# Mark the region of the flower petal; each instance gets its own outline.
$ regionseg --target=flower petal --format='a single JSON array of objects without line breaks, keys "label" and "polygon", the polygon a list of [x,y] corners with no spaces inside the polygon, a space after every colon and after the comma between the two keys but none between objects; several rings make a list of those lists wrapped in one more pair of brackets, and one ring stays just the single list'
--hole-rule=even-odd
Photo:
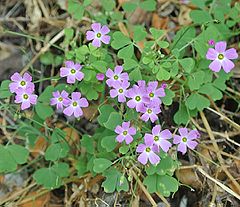
[{"label": "flower petal", "polygon": [[210,60],[214,60],[217,59],[218,55],[218,53],[215,49],[211,48],[209,48],[206,55],[206,59]]},{"label": "flower petal", "polygon": [[100,47],[101,45],[101,41],[98,39],[94,39],[92,43],[93,46],[96,47]]},{"label": "flower petal", "polygon": [[187,137],[188,135],[188,129],[186,128],[179,128],[179,130],[178,130],[181,136]]},{"label": "flower petal", "polygon": [[228,73],[233,69],[235,65],[234,64],[231,60],[225,58],[222,62],[222,65],[225,72]]},{"label": "flower petal", "polygon": [[157,156],[154,152],[150,152],[149,155],[149,160],[151,164],[156,165],[158,162],[159,164],[160,159],[158,155]]},{"label": "flower petal", "polygon": [[102,30],[100,30],[102,35],[106,34],[110,32],[110,29],[105,25],[100,29]]},{"label": "flower petal", "polygon": [[73,107],[71,106],[68,107],[63,110],[63,112],[65,115],[70,116],[73,114]]},{"label": "flower petal", "polygon": [[165,140],[161,140],[159,146],[160,144],[160,146],[164,152],[168,152],[169,149],[172,145],[169,141]]},{"label": "flower petal", "polygon": [[140,154],[138,158],[138,161],[144,165],[146,165],[148,160],[148,157],[146,153],[144,152]]},{"label": "flower petal", "polygon": [[22,80],[22,78],[20,74],[16,72],[16,73],[13,74],[10,79],[13,81],[17,82]]},{"label": "flower petal", "polygon": [[95,37],[95,32],[91,31],[87,31],[86,35],[86,39],[89,40],[93,40]]},{"label": "flower petal", "polygon": [[215,49],[218,53],[222,53],[225,52],[227,44],[225,41],[219,41],[221,42],[217,42],[215,45]]},{"label": "flower petal", "polygon": [[213,61],[209,66],[210,69],[215,72],[219,72],[221,68],[222,65],[221,62],[217,59]]},{"label": "flower petal", "polygon": [[187,145],[183,143],[180,143],[177,148],[177,151],[183,152],[181,153],[184,154],[187,152]]},{"label": "flower petal", "polygon": [[109,35],[104,35],[101,37],[101,41],[105,44],[109,44],[110,43],[110,39],[111,39]]},{"label": "flower petal", "polygon": [[237,59],[238,58],[238,54],[235,48],[232,48],[225,51],[225,57],[228,59]]},{"label": "flower petal", "polygon": [[101,24],[99,23],[94,23],[91,25],[91,29],[92,28],[94,32],[100,32],[101,28]]},{"label": "flower petal", "polygon": [[139,144],[136,149],[136,152],[142,152],[146,149],[146,145],[143,144]]}]

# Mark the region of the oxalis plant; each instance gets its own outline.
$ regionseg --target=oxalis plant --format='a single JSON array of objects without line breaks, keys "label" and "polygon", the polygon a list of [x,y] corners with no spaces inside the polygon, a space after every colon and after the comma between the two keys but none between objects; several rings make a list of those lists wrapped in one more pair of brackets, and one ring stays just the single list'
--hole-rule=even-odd
[{"label": "oxalis plant", "polygon": [[[95,16],[88,10],[92,0],[85,0],[81,3],[71,0],[68,4],[68,11],[75,20],[82,20],[84,15],[89,18],[86,32],[80,33],[75,36],[76,26],[64,29],[64,40],[62,44],[66,50],[58,50],[63,55],[55,55],[49,51],[41,56],[40,61],[45,65],[57,65],[54,75],[38,79],[34,78],[34,72],[14,73],[9,79],[2,82],[0,90],[1,104],[1,110],[13,116],[17,127],[8,130],[13,130],[19,142],[9,139],[5,145],[0,145],[0,173],[7,173],[21,170],[25,166],[36,165],[33,177],[37,184],[42,185],[48,189],[55,189],[68,182],[74,176],[81,177],[88,173],[93,177],[99,174],[105,177],[101,185],[106,193],[126,191],[132,192],[141,181],[149,193],[157,193],[163,196],[167,197],[176,192],[181,184],[174,176],[174,172],[181,164],[178,160],[178,156],[196,148],[201,139],[201,134],[191,121],[191,117],[197,117],[199,113],[216,101],[221,99],[227,87],[226,82],[231,77],[234,66],[234,62],[238,57],[237,50],[228,45],[228,40],[239,34],[236,26],[239,21],[240,4],[231,5],[229,0],[209,1],[191,1],[197,7],[190,14],[193,23],[177,31],[171,43],[167,39],[168,31],[151,28],[140,25],[131,25],[127,19],[138,6],[145,11],[155,11],[157,2],[152,0],[126,2],[121,5],[121,9],[117,11],[115,1],[101,0],[102,10]],[[52,122],[58,119],[64,120],[64,125],[77,129],[81,136],[78,144],[70,144],[66,137],[66,132]],[[29,154],[29,150],[35,145],[39,136],[43,137],[48,144],[47,148],[36,159],[32,159]],[[95,129],[88,131],[76,128],[84,120],[84,113],[88,110],[92,112],[92,118],[84,122],[87,126],[91,121],[97,125]],[[37,89],[42,82],[50,84],[40,94]],[[178,104],[175,114],[170,114],[168,110],[174,102]],[[169,125],[162,115],[164,111],[168,118],[174,119],[174,125]],[[96,106],[96,111],[90,106]]]}]

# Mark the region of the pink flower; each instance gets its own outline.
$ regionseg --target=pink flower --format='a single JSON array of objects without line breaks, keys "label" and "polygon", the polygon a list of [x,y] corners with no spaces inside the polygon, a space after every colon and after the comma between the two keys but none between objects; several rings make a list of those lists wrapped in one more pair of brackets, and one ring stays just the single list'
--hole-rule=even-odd
[{"label": "pink flower", "polygon": [[16,93],[17,89],[22,88],[22,89],[31,88],[32,91],[34,91],[34,84],[30,81],[32,81],[32,76],[27,73],[27,72],[23,74],[23,77],[18,73],[17,72],[15,73],[11,76],[11,79],[13,82],[9,84],[9,89],[11,93]]},{"label": "pink flower", "polygon": [[103,73],[100,73],[96,74],[96,76],[97,80],[102,81],[104,80],[105,76]]},{"label": "pink flower", "polygon": [[83,112],[81,108],[83,107],[87,107],[89,106],[88,102],[86,98],[81,98],[81,93],[79,92],[73,92],[71,96],[73,98],[69,100],[71,101],[70,102],[68,107],[63,110],[63,113],[68,116],[70,116],[74,115],[74,117],[78,118],[83,115]]},{"label": "pink flower", "polygon": [[145,144],[139,144],[136,150],[138,153],[142,153],[138,156],[138,161],[144,165],[146,165],[148,161],[149,160],[151,164],[155,165],[159,163],[160,161],[160,157],[155,153],[159,153],[158,148],[155,144],[154,146],[153,140],[147,137],[144,138]]},{"label": "pink flower", "polygon": [[187,151],[187,147],[191,149],[195,149],[198,143],[195,141],[193,141],[201,136],[197,130],[192,130],[188,132],[188,129],[186,128],[179,128],[178,132],[179,132],[180,135],[174,135],[173,143],[176,144],[178,144],[177,149],[179,151],[183,153],[181,154],[185,154]]},{"label": "pink flower", "polygon": [[91,26],[91,29],[92,27],[93,31],[87,31],[86,35],[86,39],[89,40],[93,40],[92,45],[96,47],[100,47],[102,41],[105,44],[109,44],[110,40],[110,36],[108,35],[107,35],[110,31],[108,27],[105,25],[101,27],[101,24],[99,23],[93,23]]},{"label": "pink flower", "polygon": [[206,53],[206,58],[209,60],[213,60],[211,64],[209,66],[210,69],[215,72],[219,72],[221,68],[227,73],[228,73],[233,69],[235,65],[234,64],[231,60],[233,59],[237,59],[238,57],[238,53],[237,55],[236,49],[233,48],[226,50],[227,43],[223,41],[219,42],[218,41],[215,45],[215,49],[211,48],[209,48],[207,54]]},{"label": "pink flower", "polygon": [[50,105],[56,105],[56,107],[58,110],[62,110],[64,106],[68,106],[70,101],[70,98],[69,100],[68,95],[69,95],[64,89],[61,93],[58,91],[53,92],[52,95],[53,93],[53,98],[50,99]]},{"label": "pink flower", "polygon": [[106,82],[109,87],[110,87],[114,85],[114,83],[120,83],[124,81],[128,81],[129,79],[129,77],[127,73],[126,72],[122,73],[123,69],[123,67],[121,66],[116,66],[113,71],[109,68],[106,73],[106,75],[108,78],[108,80]]},{"label": "pink flower", "polygon": [[145,104],[149,104],[149,100],[150,101],[146,94],[146,88],[142,86],[144,86],[144,82],[142,81],[138,81],[138,85],[134,85],[131,89],[128,90],[127,97],[132,99],[127,102],[127,106],[130,108],[136,108],[136,111],[139,112],[143,110],[145,106]]},{"label": "pink flower", "polygon": [[140,112],[144,114],[140,117],[143,121],[147,122],[150,119],[153,124],[158,118],[157,114],[159,114],[161,112],[160,105],[152,102],[153,103],[149,104],[148,105],[141,108]]},{"label": "pink flower", "polygon": [[118,135],[119,134],[116,138],[116,140],[120,143],[122,143],[125,139],[126,143],[126,144],[130,144],[133,140],[133,137],[132,136],[136,134],[136,129],[134,127],[130,127],[130,122],[123,122],[121,127],[119,124],[115,129],[115,131]]},{"label": "pink flower", "polygon": [[172,138],[172,133],[167,129],[161,131],[161,126],[159,125],[155,125],[152,130],[152,134],[150,134],[146,133],[144,137],[154,143],[158,148],[160,147],[164,152],[168,152],[169,148],[173,145],[167,140]]},{"label": "pink flower", "polygon": [[211,38],[208,42],[208,43],[210,46],[214,46],[215,45],[215,41],[212,39]]},{"label": "pink flower", "polygon": [[130,85],[131,84],[127,81],[123,81],[122,83],[117,82],[113,84],[113,89],[110,90],[110,94],[111,98],[119,97],[118,98],[118,102],[122,103],[125,102],[126,102],[126,97],[127,89]]},{"label": "pink flower", "polygon": [[15,103],[21,103],[21,110],[24,110],[31,107],[31,105],[35,105],[37,102],[37,95],[33,94],[31,93],[33,93],[33,89],[31,88],[24,89],[22,88],[18,88],[16,91]]},{"label": "pink flower", "polygon": [[156,81],[152,81],[148,83],[147,92],[147,94],[150,99],[150,101],[154,103],[159,105],[160,103],[161,105],[161,101],[160,97],[164,97],[166,95],[164,90],[165,85],[164,85],[159,88],[157,88],[158,86],[158,82]]},{"label": "pink flower", "polygon": [[79,81],[80,81],[84,78],[84,74],[80,71],[82,67],[79,63],[74,64],[74,62],[72,61],[65,61],[65,63],[66,67],[61,67],[60,70],[60,76],[63,77],[67,77],[67,83],[71,84],[75,83],[76,79]]}]

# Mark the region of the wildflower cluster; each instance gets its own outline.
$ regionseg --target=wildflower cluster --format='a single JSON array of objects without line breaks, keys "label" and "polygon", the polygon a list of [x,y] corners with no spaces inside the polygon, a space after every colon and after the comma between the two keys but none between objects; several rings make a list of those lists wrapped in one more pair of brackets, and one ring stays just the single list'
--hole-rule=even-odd
[{"label": "wildflower cluster", "polygon": [[23,76],[16,72],[11,77],[12,83],[9,84],[9,89],[11,93],[15,93],[16,94],[15,99],[15,103],[17,103],[21,104],[21,110],[23,110],[27,109],[31,107],[31,105],[35,105],[37,102],[37,95],[34,94],[35,87],[33,82],[32,84],[32,76],[27,73],[27,72],[23,74]]}]

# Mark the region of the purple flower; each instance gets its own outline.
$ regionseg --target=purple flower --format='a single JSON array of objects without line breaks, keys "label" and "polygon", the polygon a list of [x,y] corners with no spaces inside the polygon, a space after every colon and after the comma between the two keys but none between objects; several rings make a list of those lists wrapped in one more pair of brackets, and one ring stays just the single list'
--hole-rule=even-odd
[{"label": "purple flower", "polygon": [[24,110],[31,107],[31,105],[35,105],[37,102],[37,95],[33,94],[31,93],[33,93],[33,89],[31,88],[24,89],[22,88],[18,88],[16,91],[15,103],[21,103],[21,110]]},{"label": "purple flower", "polygon": [[104,80],[105,76],[103,73],[100,73],[96,74],[96,76],[97,80],[102,81]]},{"label": "purple flower", "polygon": [[76,79],[79,81],[80,81],[84,78],[84,74],[80,71],[82,67],[79,63],[76,63],[76,64],[72,61],[65,61],[65,63],[66,67],[61,67],[60,70],[60,76],[63,77],[67,77],[67,83],[71,84],[75,83]]},{"label": "purple flower", "polygon": [[161,100],[160,97],[164,97],[166,95],[164,89],[165,85],[164,85],[159,88],[157,88],[158,86],[158,82],[156,81],[152,81],[148,83],[147,92],[147,94],[150,99],[150,101],[156,104],[161,104]]},{"label": "purple flower", "polygon": [[100,47],[102,41],[105,44],[109,44],[110,40],[110,36],[105,34],[108,34],[110,32],[109,28],[105,25],[101,27],[101,24],[99,23],[94,23],[91,25],[91,29],[92,27],[93,31],[87,31],[86,35],[86,39],[89,40],[93,40],[92,45],[96,47]]},{"label": "purple flower", "polygon": [[126,102],[126,97],[127,89],[130,85],[131,84],[127,81],[123,81],[122,83],[117,82],[113,84],[113,89],[110,90],[110,94],[111,98],[114,98],[118,96],[118,102],[122,103],[125,102]]},{"label": "purple flower", "polygon": [[211,38],[208,42],[208,43],[210,46],[214,46],[215,45],[215,41],[212,39]]},{"label": "purple flower", "polygon": [[161,88],[166,89],[167,88],[167,84],[164,82],[161,84]]},{"label": "purple flower", "polygon": [[56,105],[56,107],[58,110],[62,110],[64,106],[65,106],[65,107],[69,105],[70,101],[68,97],[69,94],[64,90],[60,93],[59,91],[56,91],[52,93],[53,94],[53,98],[50,99],[50,105]]},{"label": "purple flower", "polygon": [[235,65],[234,64],[231,60],[233,59],[237,59],[238,57],[238,53],[237,55],[236,49],[233,48],[226,50],[227,43],[223,41],[219,42],[218,41],[215,45],[215,49],[211,48],[209,48],[207,54],[206,53],[206,58],[209,60],[213,60],[211,64],[209,66],[210,69],[215,72],[219,72],[222,67],[225,72],[228,73],[233,69]]},{"label": "purple flower", "polygon": [[125,139],[126,143],[126,144],[130,144],[133,140],[132,134],[133,135],[137,134],[136,133],[136,129],[134,127],[130,127],[130,122],[123,122],[121,127],[119,124],[115,129],[115,131],[118,135],[119,134],[116,138],[116,140],[120,143],[122,143]]},{"label": "purple flower", "polygon": [[173,145],[166,139],[171,139],[172,137],[172,133],[167,129],[161,131],[161,126],[159,125],[155,125],[152,130],[152,134],[150,134],[146,133],[144,137],[144,138],[149,140],[153,142],[158,148],[160,147],[164,152],[168,152],[169,148]]},{"label": "purple flower", "polygon": [[143,86],[143,82],[139,81],[141,82],[138,82],[138,85],[134,85],[131,89],[128,90],[127,95],[128,98],[130,98],[132,99],[127,102],[127,106],[130,108],[136,108],[136,111],[139,112],[143,110],[144,110],[145,104],[149,104],[149,99],[146,95],[146,90]]},{"label": "purple flower", "polygon": [[148,105],[143,107],[140,111],[140,112],[144,114],[140,117],[143,121],[147,122],[150,119],[153,124],[158,118],[157,114],[159,114],[161,112],[160,105],[156,104],[152,102],[153,103],[149,104]]},{"label": "purple flower", "polygon": [[159,151],[157,146],[155,144],[154,146],[153,140],[146,137],[144,137],[145,144],[139,144],[137,147],[136,151],[139,153],[141,153],[138,157],[138,161],[144,165],[146,165],[148,161],[149,160],[151,164],[155,165],[159,163],[160,159],[160,158],[156,153],[160,152]]},{"label": "purple flower", "polygon": [[33,92],[34,90],[34,84],[30,81],[32,81],[32,76],[26,72],[26,73],[23,74],[23,77],[18,73],[17,72],[15,73],[11,76],[11,79],[13,82],[9,84],[9,89],[11,92],[12,93],[16,93],[17,89],[22,88],[22,89],[31,88]]},{"label": "purple flower", "polygon": [[109,68],[106,73],[106,75],[109,79],[106,82],[109,87],[113,86],[113,84],[118,82],[119,83],[123,82],[124,81],[128,81],[129,79],[129,77],[127,73],[126,72],[122,73],[123,69],[123,67],[121,66],[116,66],[113,72],[110,68]]},{"label": "purple flower", "polygon": [[74,117],[78,118],[83,115],[83,111],[82,111],[81,107],[87,107],[89,106],[88,102],[86,98],[81,98],[81,93],[79,92],[73,92],[71,96],[73,98],[70,101],[69,106],[63,110],[63,113],[68,116],[70,116],[74,115]]},{"label": "purple flower", "polygon": [[179,128],[178,132],[179,132],[180,135],[174,135],[173,143],[176,144],[178,144],[177,149],[179,151],[183,153],[181,154],[185,154],[187,151],[187,147],[194,150],[198,143],[195,141],[193,141],[201,136],[197,130],[192,130],[188,132],[188,129],[186,128]]}]

